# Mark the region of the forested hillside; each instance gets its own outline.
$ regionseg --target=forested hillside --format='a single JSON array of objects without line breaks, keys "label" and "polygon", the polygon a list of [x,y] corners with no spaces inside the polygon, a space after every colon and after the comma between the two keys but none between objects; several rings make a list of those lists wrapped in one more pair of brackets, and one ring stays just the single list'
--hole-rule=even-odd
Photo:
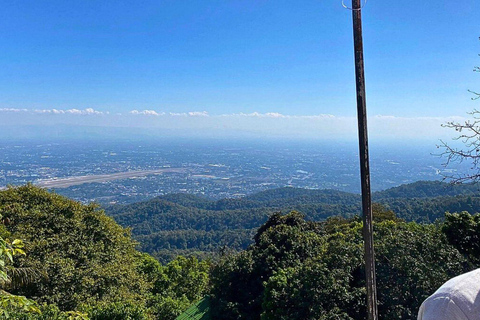
[{"label": "forested hillside", "polygon": [[[284,215],[274,215],[258,229],[253,243],[248,249],[221,259],[212,270],[212,318],[225,320],[246,319],[250,320],[331,319],[353,320],[366,319],[362,224],[359,218],[330,218],[325,222],[309,222],[299,213],[294,212]],[[379,308],[379,319],[386,320],[416,319],[419,306],[426,297],[430,295],[447,279],[479,266],[480,252],[477,241],[464,241],[480,236],[480,215],[473,216],[465,212],[458,214],[447,214],[445,222],[438,224],[421,224],[403,222],[387,211],[376,211],[374,215],[377,285]]]},{"label": "forested hillside", "polygon": [[[275,212],[287,213],[294,210],[305,214],[307,220],[321,221],[331,216],[351,217],[360,214],[360,195],[333,190],[313,190],[290,188],[281,188],[262,192],[238,199],[225,199],[214,201],[188,194],[175,194],[158,197],[149,201],[126,205],[106,207],[106,212],[122,225],[131,228],[134,236],[141,244],[141,249],[150,253],[164,262],[170,260],[177,254],[194,254],[200,257],[210,256],[224,249],[240,250],[245,248],[250,244],[254,230],[267,220],[269,216]],[[472,213],[480,212],[480,191],[477,186],[471,184],[461,185],[452,185],[436,181],[422,181],[373,193],[374,200],[396,213],[398,217],[406,220],[427,223],[443,218],[445,212],[455,212],[466,211]]]},{"label": "forested hillside", "polygon": [[472,195],[476,195],[480,194],[480,188],[478,184],[469,183],[463,184],[453,184],[437,181],[418,181],[416,182],[402,185],[382,191],[375,192],[375,196],[377,199],[388,198],[421,198],[445,196]]},{"label": "forested hillside", "polygon": [[[0,191],[0,245],[0,319],[77,320],[133,319],[137,320],[160,319],[171,320],[207,291],[210,265],[193,258],[178,257],[166,265],[162,265],[152,257],[136,250],[136,243],[130,236],[130,232],[119,225],[95,205],[85,205],[30,185]],[[37,312],[27,313],[22,295],[38,306]],[[14,240],[13,245],[22,241],[24,255],[21,250],[13,257],[9,238]]]},{"label": "forested hillside", "polygon": [[[204,230],[168,230],[172,243],[183,237],[194,239],[194,235],[201,235],[213,245],[206,250],[219,249],[214,244],[234,242],[238,249],[250,243],[247,249],[236,252],[223,248],[215,261],[200,261],[193,257],[177,256],[168,263],[161,264],[149,254],[138,252],[128,230],[120,226],[95,205],[85,205],[36,187],[28,185],[0,191],[0,300],[0,318],[26,320],[113,320],[120,319],[143,320],[171,320],[195,303],[208,300],[210,317],[215,320],[244,319],[256,320],[265,319],[344,319],[365,319],[362,224],[359,216],[344,217],[334,216],[320,222],[313,221],[297,211],[271,214],[257,227],[252,227],[262,213],[258,203],[294,203],[333,195],[324,206],[356,206],[352,201],[359,196],[327,191],[307,191],[302,201],[302,190],[288,189],[275,190],[248,197],[251,229],[241,229],[241,200],[214,202],[185,195],[174,195],[144,203],[138,209],[153,208],[172,211],[168,217],[174,220],[173,210],[185,210],[183,219],[164,223],[169,228],[197,223]],[[448,278],[480,266],[480,248],[477,240],[480,236],[480,216],[463,212],[444,215],[444,221],[432,225],[404,221],[383,205],[375,204],[373,208],[380,320],[414,319],[420,303]],[[238,212],[228,222],[239,227],[236,231],[220,225],[221,218],[227,219],[232,212]],[[162,215],[162,211],[145,212],[137,221]],[[434,202],[440,199],[462,199],[470,196],[425,198]],[[230,206],[231,210],[213,209],[220,203],[219,209]],[[193,209],[197,199],[201,208]],[[162,226],[160,221],[154,221],[156,227]],[[204,220],[194,214],[205,214]]]}]

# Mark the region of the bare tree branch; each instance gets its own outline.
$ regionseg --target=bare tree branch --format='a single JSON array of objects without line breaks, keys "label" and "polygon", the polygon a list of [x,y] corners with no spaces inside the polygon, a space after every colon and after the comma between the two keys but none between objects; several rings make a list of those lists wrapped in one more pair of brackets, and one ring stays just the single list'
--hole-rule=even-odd
[{"label": "bare tree branch", "polygon": [[446,159],[443,167],[447,167],[452,164],[466,162],[470,164],[470,168],[476,172],[474,173],[444,175],[444,179],[448,180],[454,184],[458,184],[468,182],[480,182],[480,111],[475,109],[468,114],[473,118],[462,123],[458,122],[448,122],[442,125],[444,127],[453,129],[460,134],[453,140],[461,141],[464,146],[461,148],[453,147],[441,139],[440,144],[436,147],[443,150],[439,155]]}]

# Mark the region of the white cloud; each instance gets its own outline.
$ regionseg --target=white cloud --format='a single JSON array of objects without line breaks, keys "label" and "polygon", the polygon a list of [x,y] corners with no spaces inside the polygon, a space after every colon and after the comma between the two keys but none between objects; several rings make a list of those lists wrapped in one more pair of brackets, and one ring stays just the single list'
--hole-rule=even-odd
[{"label": "white cloud", "polygon": [[178,113],[170,112],[169,114],[170,116],[179,117],[207,117],[209,116],[208,112],[204,111],[200,112],[201,111],[193,111],[191,112],[186,112]]},{"label": "white cloud", "polygon": [[[304,115],[284,114],[276,112],[262,113],[258,112],[211,115],[206,111],[177,112],[166,113],[148,109],[142,110],[132,110],[124,114],[103,112],[92,108],[80,109],[35,109],[13,108],[0,108],[0,125],[55,125],[59,124],[77,126],[120,127],[151,128],[189,132],[209,132],[213,135],[225,132],[254,134],[260,136],[266,135],[308,137],[329,137],[333,139],[339,137],[356,137],[356,116],[337,116],[330,114]],[[392,115],[371,115],[369,119],[369,133],[370,137],[393,138],[441,138],[452,133],[440,125],[450,121],[459,122],[467,121],[468,117],[451,116],[447,117],[428,116],[422,117],[403,117]]]},{"label": "white cloud", "polygon": [[9,108],[0,108],[0,112],[11,112],[15,113],[22,112],[28,112],[28,110],[27,109],[23,109]]},{"label": "white cloud", "polygon": [[283,117],[287,117],[279,113],[264,113],[264,114],[257,112],[253,112],[251,113],[242,113],[224,114],[220,116],[227,117],[239,117],[237,116],[244,117],[255,117],[259,118],[274,117],[278,118]]},{"label": "white cloud", "polygon": [[92,108],[87,108],[82,110],[78,109],[72,109],[64,110],[58,109],[52,108],[54,109],[36,109],[32,110],[22,109],[28,112],[30,112],[36,114],[49,114],[60,115],[64,114],[79,115],[94,115],[109,114],[107,111],[106,113],[99,111],[95,110]]},{"label": "white cloud", "polygon": [[143,115],[158,116],[166,114],[162,112],[160,113],[159,113],[153,110],[145,110],[141,111],[135,110],[133,110],[129,112],[129,114],[138,115]]},{"label": "white cloud", "polygon": [[209,116],[208,112],[204,111],[200,112],[196,111],[192,112],[188,112],[188,115],[191,116]]},{"label": "white cloud", "polygon": [[75,109],[69,109],[65,111],[65,113],[79,115],[98,115],[103,114],[103,112],[94,110],[93,108],[87,108],[83,110]]},{"label": "white cloud", "polygon": [[282,114],[278,113],[266,113],[265,115],[266,117],[275,118],[286,118],[286,116]]},{"label": "white cloud", "polygon": [[65,114],[65,112],[64,110],[52,109],[36,109],[32,112],[39,114]]}]

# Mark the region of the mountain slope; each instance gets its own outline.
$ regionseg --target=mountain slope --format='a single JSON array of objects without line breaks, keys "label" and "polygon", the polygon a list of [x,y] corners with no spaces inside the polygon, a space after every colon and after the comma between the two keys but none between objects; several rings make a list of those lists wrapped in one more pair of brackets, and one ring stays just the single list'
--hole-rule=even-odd
[{"label": "mountain slope", "polygon": [[[237,250],[246,248],[250,243],[254,230],[264,223],[273,212],[301,211],[310,220],[320,221],[332,216],[350,217],[361,214],[361,195],[332,190],[311,190],[286,187],[261,192],[238,199],[225,199],[214,201],[188,194],[173,194],[157,197],[151,200],[132,204],[106,207],[106,213],[112,216],[119,224],[132,228],[133,235],[140,243],[142,249],[165,261],[175,254],[195,254],[199,256],[210,255],[226,248]],[[443,217],[445,212],[467,211],[473,213],[480,211],[480,192],[476,185],[465,185],[453,186],[442,182],[421,181],[393,188],[373,194],[373,199],[395,212],[397,216],[408,221],[431,222]]]}]

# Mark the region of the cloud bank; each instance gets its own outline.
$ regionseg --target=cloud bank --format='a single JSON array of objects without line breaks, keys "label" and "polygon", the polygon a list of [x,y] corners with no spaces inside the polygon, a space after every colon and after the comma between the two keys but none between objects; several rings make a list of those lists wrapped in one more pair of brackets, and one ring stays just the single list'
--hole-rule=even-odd
[{"label": "cloud bank", "polygon": [[[336,139],[357,138],[356,117],[348,117],[329,114],[307,115],[291,115],[274,112],[262,113],[258,112],[246,113],[218,114],[210,114],[205,111],[195,111],[175,113],[150,109],[140,110],[133,110],[123,113],[113,113],[96,110],[92,108],[78,109],[44,109],[0,108],[0,124],[5,131],[8,126],[54,126],[58,125],[121,128],[139,128],[163,130],[174,130],[193,135],[201,133],[214,136],[247,134],[260,137],[267,136],[279,137]],[[374,138],[391,139],[436,139],[450,137],[451,133],[442,128],[441,124],[451,121],[464,122],[466,118],[457,116],[445,117],[402,117],[391,115],[373,115],[368,118],[370,136]]]},{"label": "cloud bank", "polygon": [[65,110],[57,109],[35,109],[31,110],[27,109],[7,108],[0,108],[0,113],[14,113],[37,114],[46,114],[61,115],[65,114],[78,115],[96,115],[109,114],[109,112],[103,112],[95,110],[92,108],[87,108],[82,110],[76,109],[69,109]]}]

